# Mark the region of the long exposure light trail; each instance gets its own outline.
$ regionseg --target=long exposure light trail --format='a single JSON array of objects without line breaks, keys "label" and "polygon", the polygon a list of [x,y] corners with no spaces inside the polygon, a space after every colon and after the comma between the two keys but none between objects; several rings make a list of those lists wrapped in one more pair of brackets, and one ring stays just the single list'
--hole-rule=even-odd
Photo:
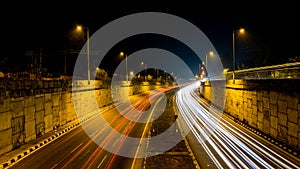
[{"label": "long exposure light trail", "polygon": [[300,164],[299,160],[292,158],[288,158],[286,154],[283,156],[283,152],[271,147],[260,140],[252,134],[241,129],[233,124],[233,120],[226,116],[217,109],[210,105],[195,92],[198,87],[199,89],[199,83],[197,82],[181,88],[176,95],[176,105],[185,122],[212,161],[216,167],[221,168],[227,167],[232,168],[299,168]]}]

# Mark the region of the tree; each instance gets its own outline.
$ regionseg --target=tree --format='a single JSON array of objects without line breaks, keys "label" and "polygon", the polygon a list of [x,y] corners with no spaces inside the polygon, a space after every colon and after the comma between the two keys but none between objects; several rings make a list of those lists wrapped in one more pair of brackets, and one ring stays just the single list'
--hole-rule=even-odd
[{"label": "tree", "polygon": [[300,56],[296,56],[292,58],[289,58],[289,62],[299,62],[300,60]]},{"label": "tree", "polygon": [[0,59],[0,71],[8,72],[7,71],[8,61],[8,57],[6,56],[1,56]]}]

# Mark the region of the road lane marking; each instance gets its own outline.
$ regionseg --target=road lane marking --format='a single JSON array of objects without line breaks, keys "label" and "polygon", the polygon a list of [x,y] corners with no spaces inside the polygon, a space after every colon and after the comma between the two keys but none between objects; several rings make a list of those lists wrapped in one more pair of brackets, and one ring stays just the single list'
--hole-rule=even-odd
[{"label": "road lane marking", "polygon": [[106,158],[107,156],[106,154],[105,156],[97,167],[97,168],[101,168],[100,167]]},{"label": "road lane marking", "polygon": [[71,151],[70,154],[72,153],[82,145],[84,143],[82,143],[80,144]]},{"label": "road lane marking", "polygon": [[80,147],[83,143],[83,142],[77,146],[71,151],[69,152],[71,153],[69,153],[61,160],[57,163],[52,166],[51,169],[53,169],[58,165],[64,160],[71,154]]}]

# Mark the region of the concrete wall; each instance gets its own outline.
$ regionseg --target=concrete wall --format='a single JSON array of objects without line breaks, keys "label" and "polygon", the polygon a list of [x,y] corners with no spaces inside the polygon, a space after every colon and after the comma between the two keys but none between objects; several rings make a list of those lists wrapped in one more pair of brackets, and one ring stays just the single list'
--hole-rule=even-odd
[{"label": "concrete wall", "polygon": [[[111,88],[99,81],[91,81],[91,85],[87,85],[87,81],[75,81],[77,82],[59,80],[55,81],[36,81],[27,80],[23,81],[0,81],[0,155],[11,150],[16,148],[25,143],[31,141],[48,132],[53,130],[55,126],[59,127],[71,122],[75,122],[97,113],[91,103],[95,103],[99,107],[109,105],[112,101],[111,97],[112,93]],[[140,86],[121,87],[114,89],[113,94],[114,92],[119,98],[153,89],[155,88],[148,85]],[[74,109],[76,104],[76,110],[83,110],[79,112],[85,112],[84,114],[76,113]]]},{"label": "concrete wall", "polygon": [[[298,149],[300,148],[300,91],[299,80],[291,79],[270,79],[268,80],[236,80],[234,85],[231,80],[226,82],[225,91],[226,100],[225,100],[224,111],[237,118],[241,121],[246,121],[251,126],[284,142]],[[217,85],[211,85],[211,82],[205,82],[200,88],[200,92],[203,97],[211,101],[213,90],[219,90]]]}]

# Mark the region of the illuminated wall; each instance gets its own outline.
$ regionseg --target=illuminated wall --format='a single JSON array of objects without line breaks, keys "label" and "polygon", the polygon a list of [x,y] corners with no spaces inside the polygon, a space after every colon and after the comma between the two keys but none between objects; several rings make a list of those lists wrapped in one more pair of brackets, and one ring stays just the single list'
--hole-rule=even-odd
[{"label": "illuminated wall", "polygon": [[[102,81],[96,81],[92,80],[90,85],[87,85],[87,81],[82,80],[76,82],[60,80],[47,80],[43,81],[39,80],[34,81],[32,80],[16,81],[12,80],[8,81],[0,80],[0,154],[2,154],[16,148],[25,143],[35,139],[40,136],[46,133],[54,130],[54,127],[63,127],[69,124],[77,123],[82,120],[86,119],[99,112],[95,111],[91,103],[95,103],[98,107],[102,107],[111,104],[112,102],[111,96],[112,90],[108,85],[103,85]],[[116,90],[119,90],[118,95],[123,96],[136,94],[150,90],[155,87],[149,87],[149,85],[137,86],[121,87]],[[85,113],[76,113],[74,105],[80,110]],[[74,86],[79,86],[77,91],[72,91],[72,86],[74,90]],[[90,97],[92,93],[95,97]],[[92,85],[93,89],[90,89]]]},{"label": "illuminated wall", "polygon": [[[234,85],[231,80],[226,82],[225,93],[226,97],[225,102],[224,111],[228,113],[232,116],[263,132],[272,136],[296,148],[300,148],[300,91],[299,80],[295,79],[264,79],[260,80],[236,80]],[[211,94],[213,89],[208,81],[202,86],[200,88],[200,92],[203,97],[209,100],[211,99]]]}]

